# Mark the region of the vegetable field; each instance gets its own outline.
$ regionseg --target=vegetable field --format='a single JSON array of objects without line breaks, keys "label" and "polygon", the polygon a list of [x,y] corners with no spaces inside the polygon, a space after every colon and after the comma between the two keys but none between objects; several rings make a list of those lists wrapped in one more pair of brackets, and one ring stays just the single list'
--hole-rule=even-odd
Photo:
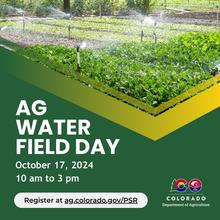
[{"label": "vegetable field", "polygon": [[[16,52],[26,57],[66,76],[79,81],[93,88],[150,113],[156,115],[214,85],[220,81],[220,34],[219,9],[216,1],[200,1],[202,10],[198,10],[198,1],[194,0],[181,1],[157,0],[156,11],[149,15],[134,11],[132,15],[110,16],[86,16],[76,17],[53,9],[54,15],[46,17],[21,16],[6,18],[0,18],[0,36],[19,45],[19,50],[16,46]],[[180,11],[178,4],[182,6]]]},{"label": "vegetable field", "polygon": [[[33,38],[43,38],[43,40],[35,41],[33,43],[39,43],[46,44],[47,42],[56,44],[60,42],[63,43],[63,40],[70,40],[67,46],[71,46],[71,40],[78,41],[78,42],[83,41],[93,42],[92,46],[105,46],[105,43],[119,43],[138,42],[142,41],[155,43],[155,42],[161,42],[169,40],[169,39],[184,33],[213,32],[219,31],[220,30],[219,26],[211,25],[184,24],[168,22],[165,23],[158,21],[152,17],[140,17],[134,18],[125,18],[103,17],[104,18],[95,17],[77,18],[68,20],[66,19],[27,19],[16,21],[0,22],[0,26],[4,32],[2,33],[7,35],[13,39],[13,35],[17,39],[21,38],[21,43],[26,44],[32,44]],[[72,47],[76,46],[74,42]]]},{"label": "vegetable field", "polygon": [[[179,95],[194,86],[212,77],[210,70],[220,62],[220,33],[189,33],[177,37],[165,43],[162,42],[157,44],[145,43],[130,43],[114,46],[109,46],[99,49],[86,49],[81,51],[81,61],[82,75],[92,79],[97,82],[102,83],[114,89],[137,99],[154,107],[156,107]],[[76,50],[59,46],[42,46],[38,45],[21,50],[20,52],[35,61],[39,62],[44,65],[55,70],[68,75],[74,78],[77,76],[76,67]]]}]

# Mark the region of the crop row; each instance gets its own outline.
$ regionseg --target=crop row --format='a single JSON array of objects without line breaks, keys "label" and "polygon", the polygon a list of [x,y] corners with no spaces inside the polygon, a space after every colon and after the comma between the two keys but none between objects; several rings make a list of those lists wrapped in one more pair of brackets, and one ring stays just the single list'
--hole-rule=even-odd
[{"label": "crop row", "polygon": [[[186,32],[212,32],[216,31],[217,27],[202,26],[196,25],[165,24],[159,23],[155,28],[154,22],[150,21],[150,24],[145,24],[141,25],[140,21],[133,19],[100,18],[84,18],[86,19],[67,20],[63,20],[47,19],[37,20],[33,22],[25,21],[25,29],[26,33],[30,33],[42,35],[53,35],[56,37],[63,37],[67,38],[69,37],[83,41],[92,41],[94,40],[108,42],[117,42],[121,43],[128,42],[139,42],[141,38],[141,32],[143,29],[144,36],[144,40],[150,42],[154,42],[154,32],[156,33],[158,41],[163,41],[173,37],[177,36]],[[23,29],[23,22],[17,22],[10,26],[11,31],[18,31]],[[103,21],[103,22],[107,20],[112,22],[106,23],[98,23],[100,24],[89,22],[95,19],[94,21]],[[117,26],[113,23],[118,21]],[[70,26],[70,32],[68,31]]]},{"label": "crop row", "polygon": [[[81,74],[98,82],[108,86],[148,104],[155,107],[173,98],[186,91],[194,86],[211,78],[211,69],[220,62],[220,33],[189,33],[177,37],[169,41],[156,44],[144,43],[129,43],[121,45],[107,47],[99,49],[87,49],[81,51]],[[59,46],[39,46],[41,45],[27,48],[19,52],[32,59],[55,70],[69,75],[75,78],[76,74],[76,50]]]}]

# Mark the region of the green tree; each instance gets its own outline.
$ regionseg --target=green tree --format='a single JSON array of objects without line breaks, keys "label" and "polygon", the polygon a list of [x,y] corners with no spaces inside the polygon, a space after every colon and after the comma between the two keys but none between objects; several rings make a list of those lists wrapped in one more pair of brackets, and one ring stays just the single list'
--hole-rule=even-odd
[{"label": "green tree", "polygon": [[138,10],[143,13],[146,14],[148,14],[151,10],[154,5],[155,5],[156,1],[157,0],[127,0],[127,4],[128,8],[132,8],[133,9]]},{"label": "green tree", "polygon": [[74,0],[74,2],[72,6],[72,13],[77,16],[80,16],[84,14],[85,10],[85,1],[83,0]]},{"label": "green tree", "polygon": [[126,5],[124,0],[111,0],[110,3],[110,10],[112,15],[116,15],[120,10],[124,9]]},{"label": "green tree", "polygon": [[24,2],[23,0],[4,0],[0,2],[2,3],[0,4],[5,5],[9,5],[15,7],[22,7]]},{"label": "green tree", "polygon": [[135,0],[127,0],[127,6],[128,8],[132,8],[132,9],[136,7]]}]

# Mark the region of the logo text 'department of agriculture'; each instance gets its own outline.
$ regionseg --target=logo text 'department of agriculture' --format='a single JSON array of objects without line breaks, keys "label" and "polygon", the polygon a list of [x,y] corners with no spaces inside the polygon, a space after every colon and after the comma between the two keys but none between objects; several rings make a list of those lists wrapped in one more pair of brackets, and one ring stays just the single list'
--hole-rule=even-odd
[{"label": "logo text 'department of agriculture'", "polygon": [[177,178],[179,179],[174,179],[171,183],[170,191],[169,194],[167,194],[165,198],[165,202],[162,203],[162,207],[193,207],[191,208],[200,207],[210,207],[210,203],[208,203],[208,199],[205,193],[203,187],[204,189],[203,183],[200,179],[194,178],[187,180],[183,178]]}]

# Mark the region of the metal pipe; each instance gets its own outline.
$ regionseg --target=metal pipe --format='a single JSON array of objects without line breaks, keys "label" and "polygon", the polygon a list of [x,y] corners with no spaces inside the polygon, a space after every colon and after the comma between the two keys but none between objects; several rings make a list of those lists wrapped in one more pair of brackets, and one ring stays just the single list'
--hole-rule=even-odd
[{"label": "metal pipe", "polygon": [[70,41],[71,37],[71,26],[69,24],[68,29],[68,38]]},{"label": "metal pipe", "polygon": [[79,76],[81,72],[81,66],[80,53],[80,46],[79,44],[76,48],[77,54],[77,67],[76,71],[78,75]]},{"label": "metal pipe", "polygon": [[156,44],[158,40],[156,31],[157,27],[157,22],[155,20],[154,25],[154,29],[153,36],[155,44]]},{"label": "metal pipe", "polygon": [[23,33],[25,32],[25,14],[23,13],[22,27]]},{"label": "metal pipe", "polygon": [[154,30],[153,36],[155,44],[157,44],[157,35],[155,31]]},{"label": "metal pipe", "polygon": [[142,29],[141,34],[141,42],[143,42],[144,35],[144,31]]},{"label": "metal pipe", "polygon": [[144,20],[142,18],[141,23],[141,42],[143,42],[144,35],[143,24]]},{"label": "metal pipe", "polygon": [[220,64],[217,65],[212,69],[211,74],[213,76],[215,76],[220,73]]}]

